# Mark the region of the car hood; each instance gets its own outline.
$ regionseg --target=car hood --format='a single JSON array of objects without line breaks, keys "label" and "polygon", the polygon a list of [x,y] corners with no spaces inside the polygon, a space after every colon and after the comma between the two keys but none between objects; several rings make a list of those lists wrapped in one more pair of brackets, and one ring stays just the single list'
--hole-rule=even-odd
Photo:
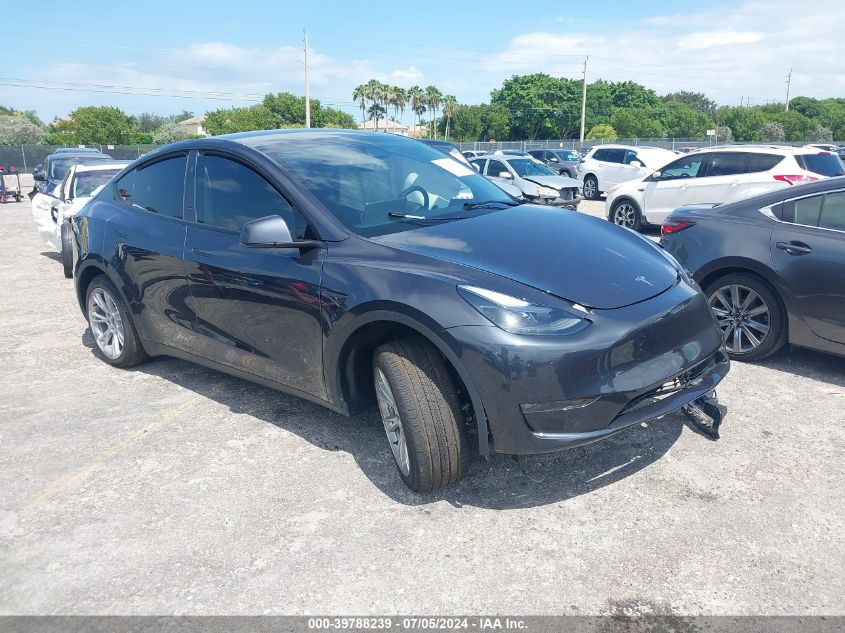
[{"label": "car hood", "polygon": [[635,233],[602,220],[578,213],[533,205],[523,205],[475,217],[373,238],[378,243],[493,273],[591,308],[614,309],[642,301],[664,292],[678,281],[678,271],[656,249]]},{"label": "car hood", "polygon": [[559,176],[547,175],[534,175],[530,176],[525,176],[521,179],[543,186],[551,187],[556,189],[569,188],[580,188],[581,184],[577,179]]}]

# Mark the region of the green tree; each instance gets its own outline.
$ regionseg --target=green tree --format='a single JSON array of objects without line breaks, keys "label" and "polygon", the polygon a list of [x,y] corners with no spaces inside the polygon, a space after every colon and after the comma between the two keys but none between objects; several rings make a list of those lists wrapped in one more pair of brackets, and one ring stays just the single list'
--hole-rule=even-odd
[{"label": "green tree", "polygon": [[479,136],[479,140],[487,141],[492,139],[503,140],[513,138],[512,127],[512,121],[510,113],[507,109],[499,105],[493,104],[479,106],[481,107],[480,116],[481,128],[481,132]]},{"label": "green tree", "polygon": [[422,114],[426,111],[425,92],[423,89],[418,86],[414,86],[407,90],[408,102],[416,118],[417,125],[420,125],[420,121]]},{"label": "green tree", "polygon": [[151,139],[153,143],[160,144],[166,144],[188,139],[191,136],[186,128],[173,121],[168,121],[157,128],[152,134]]},{"label": "green tree", "polygon": [[237,132],[278,128],[279,118],[263,104],[259,104],[250,107],[230,108],[224,108],[206,113],[206,117],[202,126],[212,135],[224,134]]},{"label": "green tree", "polygon": [[716,102],[710,99],[703,93],[687,91],[680,91],[665,95],[663,98],[665,102],[676,102],[687,106],[697,111],[708,115],[712,115],[717,106]]},{"label": "green tree", "polygon": [[511,116],[512,124],[512,133],[523,139],[550,138],[556,134],[558,126],[555,115],[563,110],[562,85],[559,80],[543,73],[536,73],[530,75],[514,76],[504,81],[501,88],[491,92],[491,104],[507,109]]},{"label": "green tree", "polygon": [[704,137],[708,128],[713,128],[713,121],[707,114],[679,101],[671,100],[664,104],[662,115],[662,122],[667,136],[677,138]]},{"label": "green tree", "polygon": [[818,117],[822,112],[822,105],[820,101],[814,98],[801,96],[798,96],[791,99],[789,104],[790,110],[797,112],[811,119]]},{"label": "green tree", "polygon": [[425,98],[427,106],[432,115],[432,125],[431,127],[434,138],[436,139],[436,124],[437,112],[442,103],[443,96],[439,89],[432,85],[430,85],[425,88]]},{"label": "green tree", "polygon": [[738,141],[746,141],[758,142],[763,141],[762,127],[766,120],[765,116],[762,111],[756,108],[730,107],[722,107],[717,110],[716,117],[720,124],[725,125],[731,128],[734,139]]},{"label": "green tree", "polygon": [[450,134],[453,140],[462,141],[470,141],[479,140],[482,134],[481,113],[483,108],[488,107],[483,105],[458,105],[451,122]]},{"label": "green tree", "polygon": [[611,119],[611,124],[621,138],[661,138],[666,136],[665,130],[658,119],[653,114],[651,110],[644,108],[621,108],[615,112]]},{"label": "green tree", "polygon": [[598,124],[591,128],[586,135],[586,140],[615,141],[618,139],[618,135],[615,129],[611,126],[607,124]]},{"label": "green tree", "polygon": [[633,81],[624,81],[611,84],[611,90],[613,107],[629,109],[635,108],[640,109],[656,108],[661,102],[660,98],[655,91]]},{"label": "green tree", "polygon": [[14,115],[0,114],[0,145],[39,144],[44,142],[46,134],[44,128],[36,125],[29,119],[24,116]]},{"label": "green tree", "polygon": [[169,121],[168,117],[147,112],[137,115],[129,117],[133,123],[140,132],[153,132]]},{"label": "green tree", "polygon": [[353,98],[357,103],[361,112],[362,123],[365,123],[365,113],[369,97],[368,94],[366,84],[360,84],[354,88],[352,95]]},{"label": "green tree", "polygon": [[132,144],[138,141],[139,130],[130,118],[118,108],[105,106],[97,107],[80,107],[70,113],[69,119],[60,120],[53,125],[53,129],[48,135],[49,142],[53,144],[63,144],[72,145],[83,144],[87,145],[98,144]]},{"label": "green tree", "polygon": [[776,121],[767,121],[761,128],[761,134],[766,141],[773,142],[781,142],[785,140],[785,132],[783,124]]},{"label": "green tree", "polygon": [[330,107],[322,107],[319,112],[319,126],[330,128],[348,128],[352,129],[357,128],[354,118],[346,112]]}]

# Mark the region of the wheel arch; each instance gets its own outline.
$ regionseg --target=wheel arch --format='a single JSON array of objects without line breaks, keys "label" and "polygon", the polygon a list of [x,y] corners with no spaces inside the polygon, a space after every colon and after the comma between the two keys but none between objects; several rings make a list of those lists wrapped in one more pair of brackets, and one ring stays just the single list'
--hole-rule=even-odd
[{"label": "wheel arch", "polygon": [[472,417],[478,433],[478,451],[485,458],[490,452],[487,421],[480,395],[472,379],[453,348],[448,344],[446,331],[438,328],[423,314],[409,314],[405,305],[402,311],[382,307],[359,314],[354,321],[333,336],[324,349],[324,370],[328,397],[347,413],[359,410],[374,400],[372,380],[372,358],[374,350],[385,342],[409,336],[421,336],[433,344],[443,357],[465,395],[472,408]]},{"label": "wheel arch", "polygon": [[640,215],[641,221],[645,221],[641,206],[634,198],[626,194],[618,197],[619,198],[614,199],[607,213],[609,221],[612,221],[612,215],[617,205],[622,202],[627,202],[632,204],[636,208]]}]

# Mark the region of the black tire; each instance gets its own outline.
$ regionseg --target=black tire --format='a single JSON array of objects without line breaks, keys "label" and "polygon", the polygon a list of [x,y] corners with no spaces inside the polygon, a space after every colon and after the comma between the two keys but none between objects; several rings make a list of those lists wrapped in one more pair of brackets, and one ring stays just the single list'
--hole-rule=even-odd
[{"label": "black tire", "polygon": [[[755,316],[755,321],[768,325],[768,330],[759,345],[748,351],[733,351],[729,348],[733,343],[733,333],[736,328],[729,330],[730,338],[728,353],[732,360],[751,362],[761,360],[779,351],[788,340],[788,326],[785,311],[777,292],[765,281],[756,275],[747,273],[732,273],[719,278],[709,283],[704,291],[712,307],[721,310],[725,307],[720,299],[714,297],[720,290],[729,297],[731,286],[738,286],[749,289],[758,295],[760,302],[754,301],[749,307],[765,304],[768,311],[766,319],[759,319]],[[719,315],[714,311],[718,322],[725,323]],[[742,338],[748,339],[744,334],[740,334],[740,349],[742,345]],[[758,329],[752,329],[752,334],[759,335]]]},{"label": "black tire", "polygon": [[[104,275],[99,275],[93,279],[86,290],[86,316],[95,339],[95,345],[100,353],[100,358],[112,366],[124,368],[132,367],[146,360],[147,356],[132,320],[121,296],[110,280]],[[112,359],[96,339],[95,329],[90,308],[92,294],[97,290],[101,290],[109,296],[117,307],[123,327],[123,344],[121,353]]]},{"label": "black tire", "polygon": [[591,200],[595,200],[599,199],[600,195],[597,178],[593,175],[589,175],[584,178],[584,183],[582,190],[584,197]]},{"label": "black tire", "polygon": [[63,223],[60,230],[61,242],[61,259],[65,278],[73,278],[73,256],[71,231],[68,223]]},{"label": "black tire", "polygon": [[394,456],[400,476],[409,488],[420,493],[430,492],[456,482],[462,477],[469,462],[469,446],[464,418],[455,387],[446,363],[434,346],[422,337],[412,337],[387,343],[374,351],[374,377],[377,383],[379,370],[385,376],[392,392],[407,445],[409,472],[405,474]]},{"label": "black tire", "polygon": [[639,206],[630,199],[624,198],[614,202],[608,214],[608,221],[618,225],[626,227],[638,232],[643,228],[644,224]]}]

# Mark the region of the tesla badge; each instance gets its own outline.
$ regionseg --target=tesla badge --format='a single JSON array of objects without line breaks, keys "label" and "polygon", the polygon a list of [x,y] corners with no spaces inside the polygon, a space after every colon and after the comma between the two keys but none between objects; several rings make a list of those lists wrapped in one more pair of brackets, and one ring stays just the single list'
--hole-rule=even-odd
[{"label": "tesla badge", "polygon": [[646,277],[642,275],[635,277],[635,281],[644,283],[648,285],[653,287],[652,283],[648,281]]}]

